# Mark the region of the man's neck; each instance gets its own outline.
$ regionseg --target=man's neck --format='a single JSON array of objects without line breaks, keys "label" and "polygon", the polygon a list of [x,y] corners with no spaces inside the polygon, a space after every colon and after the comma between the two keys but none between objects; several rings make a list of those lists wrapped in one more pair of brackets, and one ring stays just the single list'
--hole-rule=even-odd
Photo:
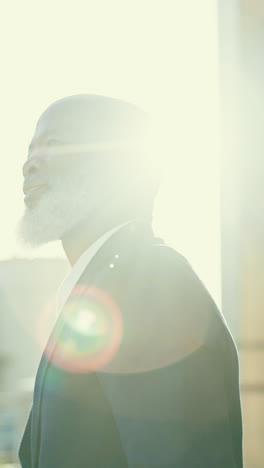
[{"label": "man's neck", "polygon": [[72,267],[81,255],[85,251],[100,237],[105,233],[111,229],[126,221],[129,221],[129,218],[125,219],[119,219],[116,220],[112,219],[111,221],[105,222],[105,218],[104,220],[96,223],[89,220],[85,220],[81,222],[63,237],[61,240],[63,248],[70,263]]}]

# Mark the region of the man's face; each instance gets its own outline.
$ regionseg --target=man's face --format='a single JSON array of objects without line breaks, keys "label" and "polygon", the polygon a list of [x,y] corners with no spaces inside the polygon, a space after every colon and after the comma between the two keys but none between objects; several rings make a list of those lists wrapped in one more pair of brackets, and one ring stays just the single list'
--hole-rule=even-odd
[{"label": "man's face", "polygon": [[102,178],[103,162],[94,154],[89,156],[86,149],[85,128],[84,124],[85,120],[81,109],[74,107],[71,114],[69,107],[61,104],[47,109],[38,121],[35,133],[29,146],[28,158],[23,167],[25,202],[26,208],[19,225],[19,233],[25,243],[36,246],[55,240],[61,239],[66,233],[85,218],[93,216],[96,208],[102,199],[103,187]]}]

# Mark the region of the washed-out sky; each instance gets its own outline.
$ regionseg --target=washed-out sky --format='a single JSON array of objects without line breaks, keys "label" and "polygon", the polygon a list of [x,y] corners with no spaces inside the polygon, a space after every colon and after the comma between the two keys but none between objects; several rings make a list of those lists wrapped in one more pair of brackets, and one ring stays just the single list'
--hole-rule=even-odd
[{"label": "washed-out sky", "polygon": [[219,141],[218,47],[217,38],[217,0],[170,0],[160,1],[146,0],[76,1],[48,0],[42,2],[31,0],[5,2],[1,10],[0,22],[1,66],[1,130],[0,209],[2,216],[0,236],[0,260],[16,257],[60,257],[64,255],[59,242],[33,250],[25,249],[16,238],[16,225],[24,210],[22,186],[22,166],[27,156],[28,145],[33,135],[38,117],[51,102],[68,95],[87,93],[102,94],[127,100],[140,106],[151,114],[159,128],[160,156],[165,165],[166,175],[156,202],[154,217],[155,232],[187,257],[219,304],[220,296]]}]

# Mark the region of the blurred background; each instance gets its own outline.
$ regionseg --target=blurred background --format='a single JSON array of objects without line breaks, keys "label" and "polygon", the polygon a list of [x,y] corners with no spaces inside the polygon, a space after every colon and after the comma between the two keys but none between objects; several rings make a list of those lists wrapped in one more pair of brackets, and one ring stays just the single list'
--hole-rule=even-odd
[{"label": "blurred background", "polygon": [[16,466],[18,446],[31,403],[34,378],[43,347],[39,340],[39,330],[45,307],[54,297],[58,287],[70,268],[59,243],[32,250],[24,248],[16,237],[16,226],[24,210],[22,187],[22,166],[27,157],[27,150],[40,114],[52,102],[69,94],[96,93],[124,99],[140,106],[151,114],[158,127],[162,145],[160,157],[164,167],[164,178],[155,206],[153,227],[156,233],[187,258],[204,283],[224,315],[237,344],[240,359],[242,400],[244,427],[244,448],[245,468],[260,468],[264,466],[263,438],[264,434],[264,322],[263,247],[264,217],[262,202],[264,197],[263,130],[263,102],[264,64],[262,46],[264,38],[264,6],[262,0],[166,0],[162,2],[150,0],[74,1],[46,0],[45,4],[31,0],[15,1],[2,3],[0,32],[1,64],[1,132],[0,209],[3,216],[0,235],[0,465]]}]

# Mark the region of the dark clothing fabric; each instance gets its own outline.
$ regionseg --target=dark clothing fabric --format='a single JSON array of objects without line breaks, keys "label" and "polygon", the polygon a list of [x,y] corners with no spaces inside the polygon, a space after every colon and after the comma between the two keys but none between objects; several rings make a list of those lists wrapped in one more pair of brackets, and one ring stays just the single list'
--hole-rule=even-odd
[{"label": "dark clothing fabric", "polygon": [[[36,378],[33,403],[19,452],[22,468],[227,468],[242,468],[242,428],[239,386],[239,373],[237,351],[226,323],[210,295],[185,258],[153,236],[151,227],[143,222],[134,222],[122,228],[107,241],[91,261],[78,282],[79,289],[69,297],[58,319],[40,363]],[[106,332],[101,337],[79,333],[78,341],[67,319],[83,308],[97,310],[98,317],[108,317],[108,333],[120,344],[115,351]],[[70,338],[75,359],[69,364],[69,354],[64,354],[59,346]],[[110,349],[113,356],[103,367],[93,367]],[[79,367],[76,355],[84,357],[82,365],[90,361],[89,370]],[[122,326],[121,335],[114,328],[120,329],[120,317]],[[103,341],[105,353],[100,347]]]}]

